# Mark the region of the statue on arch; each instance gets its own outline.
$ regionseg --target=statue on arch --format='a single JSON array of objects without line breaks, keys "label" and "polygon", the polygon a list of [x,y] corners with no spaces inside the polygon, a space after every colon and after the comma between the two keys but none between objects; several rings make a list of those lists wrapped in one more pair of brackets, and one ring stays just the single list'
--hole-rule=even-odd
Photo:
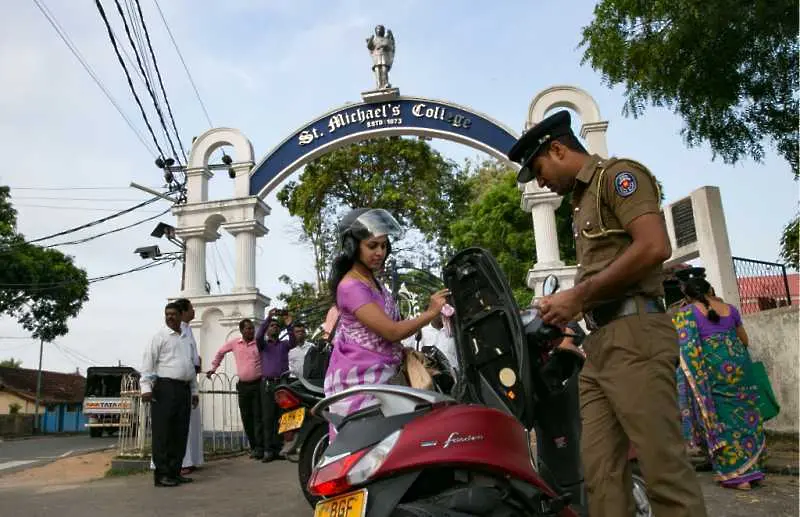
[{"label": "statue on arch", "polygon": [[376,79],[377,89],[388,89],[392,87],[389,81],[389,72],[392,66],[395,52],[395,40],[391,30],[387,30],[382,24],[375,27],[375,34],[366,39],[367,43],[367,47],[370,52],[373,63],[372,69]]}]

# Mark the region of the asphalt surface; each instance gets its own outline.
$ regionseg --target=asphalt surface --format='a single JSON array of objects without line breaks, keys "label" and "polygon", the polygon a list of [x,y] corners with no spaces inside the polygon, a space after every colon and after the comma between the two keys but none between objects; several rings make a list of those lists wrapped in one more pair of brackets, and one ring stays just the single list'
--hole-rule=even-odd
[{"label": "asphalt surface", "polygon": [[73,436],[47,436],[5,441],[0,441],[0,475],[21,470],[75,454],[99,450],[117,445],[117,437],[91,438],[87,435],[75,435]]},{"label": "asphalt surface", "polygon": [[[55,514],[61,517],[138,517],[145,516],[200,517],[224,516],[237,517],[309,517],[314,514],[305,501],[298,486],[296,465],[286,462],[260,463],[244,457],[211,462],[193,474],[196,482],[174,488],[155,488],[151,476],[146,474],[107,478],[83,484],[0,489],[0,516],[50,517]],[[721,488],[715,485],[707,472],[698,474],[706,499],[709,517],[798,516],[798,478],[787,476],[769,476],[763,487],[747,492]]]}]

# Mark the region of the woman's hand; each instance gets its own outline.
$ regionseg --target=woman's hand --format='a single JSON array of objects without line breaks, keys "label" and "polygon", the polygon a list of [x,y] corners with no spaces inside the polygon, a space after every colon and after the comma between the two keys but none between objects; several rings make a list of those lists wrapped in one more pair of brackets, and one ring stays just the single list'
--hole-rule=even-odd
[{"label": "woman's hand", "polygon": [[443,289],[438,291],[431,296],[430,301],[427,312],[435,316],[439,314],[444,306],[447,302],[447,297],[450,293],[449,289]]}]

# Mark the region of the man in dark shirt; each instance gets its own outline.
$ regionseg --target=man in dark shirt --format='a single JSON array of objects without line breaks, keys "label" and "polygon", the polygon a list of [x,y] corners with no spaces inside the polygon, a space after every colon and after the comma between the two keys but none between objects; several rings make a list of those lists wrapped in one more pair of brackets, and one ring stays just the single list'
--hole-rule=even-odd
[{"label": "man in dark shirt", "polygon": [[[288,353],[295,345],[293,330],[291,324],[292,318],[288,313],[284,313],[282,323],[276,315],[278,311],[272,310],[256,332],[256,341],[261,356],[262,378],[262,411],[264,440],[264,455],[263,462],[270,462],[279,458],[282,445],[278,432],[278,421],[280,417],[280,412],[274,398],[275,389],[279,384],[281,375],[288,371]],[[280,334],[283,327],[287,327],[288,333],[287,339],[279,340]]]}]

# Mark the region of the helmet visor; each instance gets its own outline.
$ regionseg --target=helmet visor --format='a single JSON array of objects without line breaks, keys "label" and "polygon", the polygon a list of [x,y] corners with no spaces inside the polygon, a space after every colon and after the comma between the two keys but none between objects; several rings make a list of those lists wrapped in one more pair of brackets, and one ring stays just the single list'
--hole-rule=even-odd
[{"label": "helmet visor", "polygon": [[399,237],[402,232],[402,228],[393,216],[387,211],[383,209],[371,209],[358,216],[350,226],[353,236],[360,240],[363,240],[372,237],[386,236],[395,237]]}]

